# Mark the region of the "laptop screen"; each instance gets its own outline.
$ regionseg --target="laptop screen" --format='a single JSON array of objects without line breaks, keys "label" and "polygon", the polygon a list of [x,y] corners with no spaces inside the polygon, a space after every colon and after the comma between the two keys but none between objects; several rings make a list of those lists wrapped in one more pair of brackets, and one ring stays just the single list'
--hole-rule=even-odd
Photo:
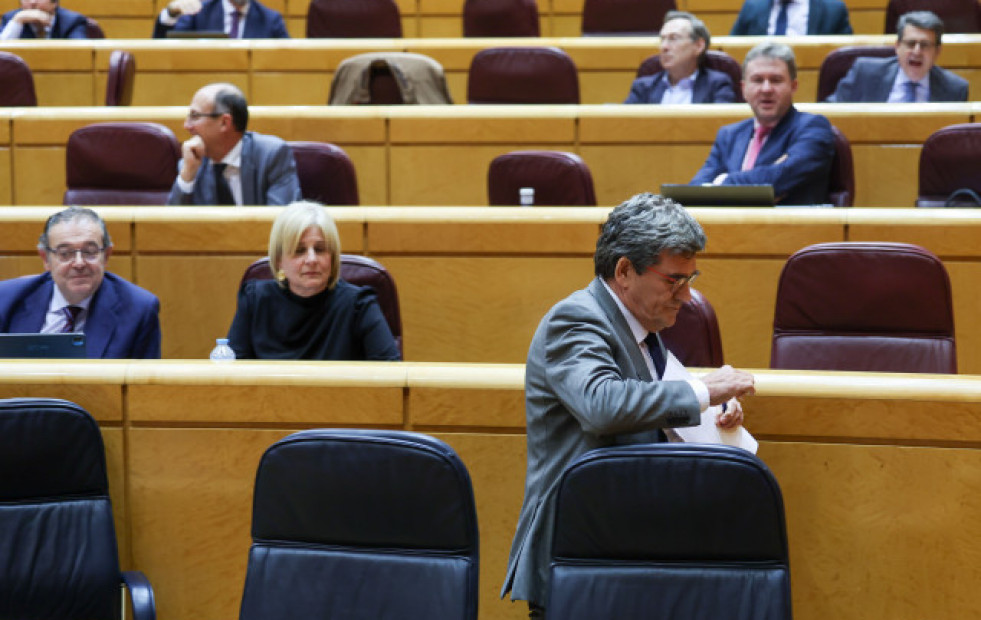
[{"label": "laptop screen", "polygon": [[0,334],[0,358],[53,358],[84,359],[86,355],[85,335],[81,333],[61,333],[47,334],[31,333],[19,334]]},{"label": "laptop screen", "polygon": [[687,207],[710,206],[753,206],[770,207],[774,206],[774,194],[772,185],[705,185],[661,184],[661,194]]}]

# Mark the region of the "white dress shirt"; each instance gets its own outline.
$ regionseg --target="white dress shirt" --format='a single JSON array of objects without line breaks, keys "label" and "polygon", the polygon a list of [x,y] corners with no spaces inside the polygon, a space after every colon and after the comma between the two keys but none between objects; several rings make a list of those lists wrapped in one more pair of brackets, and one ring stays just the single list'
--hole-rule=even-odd
[{"label": "white dress shirt", "polygon": [[39,333],[62,333],[67,323],[67,318],[64,311],[65,306],[73,305],[81,307],[82,309],[75,321],[74,333],[84,332],[84,326],[86,322],[88,314],[88,309],[92,299],[91,295],[77,304],[70,304],[66,301],[57,285],[54,285],[53,292],[45,318],[45,321]]},{"label": "white dress shirt", "polygon": [[[809,11],[809,0],[791,0],[787,7],[787,13],[788,19],[786,36],[800,36],[807,35]],[[776,28],[776,23],[781,7],[781,0],[773,0],[768,25],[767,34],[773,35]]]}]

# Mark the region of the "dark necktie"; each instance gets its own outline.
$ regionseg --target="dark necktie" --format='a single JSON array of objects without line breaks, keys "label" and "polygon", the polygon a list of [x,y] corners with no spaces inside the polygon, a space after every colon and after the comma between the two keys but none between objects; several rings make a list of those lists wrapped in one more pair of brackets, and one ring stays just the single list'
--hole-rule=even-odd
[{"label": "dark necktie", "polygon": [[916,98],[917,88],[920,85],[916,82],[908,81],[904,83],[906,90],[903,102],[916,102]]},{"label": "dark necktie", "polygon": [[659,340],[656,333],[649,333],[644,340],[655,367],[657,375],[656,378],[660,380],[663,376],[666,364],[666,361],[661,348]]},{"label": "dark necktie", "polygon": [[776,19],[775,26],[774,35],[786,35],[788,23],[788,6],[792,0],[780,0],[781,5]]},{"label": "dark necktie", "polygon": [[70,305],[64,307],[62,310],[66,317],[66,321],[61,333],[70,333],[75,331],[76,321],[82,310],[81,306]]},{"label": "dark necktie", "polygon": [[229,34],[229,38],[234,39],[239,38],[239,32],[240,26],[241,14],[238,10],[234,10],[231,15],[231,25]]},{"label": "dark necktie", "polygon": [[227,164],[221,163],[215,163],[213,166],[215,177],[217,205],[236,205],[231,189],[224,175]]}]

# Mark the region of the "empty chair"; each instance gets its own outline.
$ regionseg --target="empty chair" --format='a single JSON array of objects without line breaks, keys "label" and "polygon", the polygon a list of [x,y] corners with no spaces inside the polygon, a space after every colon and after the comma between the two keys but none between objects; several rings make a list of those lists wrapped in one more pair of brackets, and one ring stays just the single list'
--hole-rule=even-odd
[{"label": "empty chair", "polygon": [[575,64],[569,55],[556,47],[499,47],[483,49],[473,56],[468,75],[468,102],[472,104],[576,104],[580,103],[578,76]]},{"label": "empty chair", "polygon": [[[722,51],[708,50],[703,63],[706,68],[726,73],[731,78],[737,102],[744,103],[741,86],[742,72],[741,66],[734,58]],[[660,54],[656,54],[645,59],[637,70],[636,77],[656,74],[663,69],[660,59]]]},{"label": "empty chair", "polygon": [[4,107],[27,106],[37,106],[37,100],[32,72],[28,66],[19,56],[6,52],[0,51],[0,106]]},{"label": "empty chair", "polygon": [[850,144],[847,138],[836,126],[831,125],[834,141],[835,151],[829,173],[829,202],[836,207],[850,207],[854,205],[855,191],[854,166]]},{"label": "empty chair", "polygon": [[399,8],[394,0],[311,0],[308,10],[306,32],[307,38],[402,38],[402,28]]},{"label": "empty chair", "polygon": [[898,243],[841,242],[812,245],[797,252],[787,260],[778,283],[770,366],[774,368],[806,370],[845,370],[879,372],[957,373],[950,281],[942,262],[928,250],[914,245]]},{"label": "empty chair", "polygon": [[372,104],[377,105],[408,104],[451,104],[452,100],[447,85],[443,68],[437,61],[425,55],[402,52],[369,52],[344,59],[338,66],[332,81],[328,105]]},{"label": "empty chair", "polygon": [[898,20],[902,15],[909,12],[926,10],[935,13],[944,23],[944,29],[946,33],[974,33],[981,32],[981,4],[976,0],[889,0],[886,9],[884,33],[889,34],[895,34]]},{"label": "empty chair", "polygon": [[67,205],[164,205],[177,175],[180,147],[174,133],[161,124],[145,122],[112,122],[89,125],[76,130],[70,135],[66,150],[66,177],[67,187],[63,202]]},{"label": "empty chair", "polygon": [[470,478],[462,462],[446,443],[423,434],[395,431],[321,430],[297,432],[272,445],[262,456],[256,475],[253,506],[252,537],[239,620],[267,620],[271,618],[347,618],[359,620],[392,618],[460,620],[477,618],[478,568],[478,539],[477,520]]},{"label": "empty chair", "polygon": [[103,30],[97,21],[91,18],[86,18],[86,25],[85,30],[87,39],[104,39],[105,35]]},{"label": "empty chair", "polygon": [[299,179],[302,197],[326,205],[358,206],[359,202],[358,186],[354,165],[344,150],[330,143],[294,141],[288,143],[293,153]]},{"label": "empty chair", "polygon": [[895,48],[891,46],[848,46],[833,50],[825,57],[819,69],[816,101],[822,102],[835,92],[838,84],[847,74],[856,60],[861,57],[889,57],[895,55]]},{"label": "empty chair", "polygon": [[[359,255],[341,254],[340,277],[350,283],[359,286],[369,286],[374,290],[380,307],[400,352],[404,352],[399,299],[394,279],[385,267],[373,259]],[[251,279],[273,279],[274,275],[271,270],[268,257],[256,260],[248,267],[243,275],[240,285]]]},{"label": "empty chair", "polygon": [[947,206],[948,198],[953,206],[980,206],[967,196],[959,196],[963,201],[951,196],[959,190],[970,190],[981,195],[981,177],[978,173],[978,163],[981,159],[981,124],[977,123],[950,125],[935,132],[927,138],[920,153],[919,166],[919,185],[916,207],[940,207]]},{"label": "empty chair", "polygon": [[110,57],[106,91],[106,106],[129,106],[132,102],[135,81],[136,65],[135,58],[132,53],[121,50],[114,50]]},{"label": "empty chair", "polygon": [[138,571],[120,572],[102,435],[96,422],[83,408],[62,399],[0,399],[0,546],[3,550],[3,560],[0,564],[0,617],[22,620],[116,620],[121,618],[120,585],[126,584],[135,620],[153,620],[155,613],[153,592],[146,577]]},{"label": "empty chair", "polygon": [[495,157],[488,169],[488,196],[490,205],[520,205],[519,190],[523,188],[534,188],[534,205],[549,206],[596,206],[596,200],[591,172],[583,160],[577,154],[555,151],[516,151]]},{"label": "empty chair", "polygon": [[535,37],[540,36],[539,14],[536,0],[465,0],[463,8],[463,36],[468,37]]},{"label": "empty chair", "polygon": [[663,24],[664,15],[669,11],[678,8],[674,0],[585,0],[583,5],[582,22],[582,32],[583,36],[598,35],[602,36],[631,35],[657,36]]},{"label": "empty chair", "polygon": [[721,337],[717,319],[714,309],[705,297],[696,289],[690,287],[691,299],[683,305],[679,311],[674,325],[662,330],[659,334],[665,346],[685,367],[697,367],[716,368],[724,365]]},{"label": "empty chair", "polygon": [[682,618],[689,620],[791,620],[791,596],[788,546],[782,497],[779,486],[767,467],[750,452],[730,446],[662,443],[593,450],[569,466],[558,483],[547,617],[568,620],[593,620],[597,618]]}]

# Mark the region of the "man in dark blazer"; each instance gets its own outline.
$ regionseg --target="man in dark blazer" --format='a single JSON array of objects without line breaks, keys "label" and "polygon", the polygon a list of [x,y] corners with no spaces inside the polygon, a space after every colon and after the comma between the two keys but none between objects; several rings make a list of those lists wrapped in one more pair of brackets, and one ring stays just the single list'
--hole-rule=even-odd
[{"label": "man in dark blazer", "polygon": [[707,160],[690,184],[772,185],[777,203],[785,205],[827,204],[829,175],[834,153],[834,139],[830,123],[825,117],[797,111],[793,106],[793,95],[797,88],[796,65],[792,49],[780,43],[764,42],[750,50],[744,63],[742,88],[744,97],[753,111],[754,118],[720,128]]},{"label": "man in dark blazer", "polygon": [[853,33],[847,8],[841,0],[745,0],[743,5],[731,30],[730,35],[749,35],[753,36],[776,35],[821,35],[834,34],[849,35]]},{"label": "man in dark blazer", "polygon": [[193,136],[183,143],[181,168],[168,199],[170,205],[285,205],[302,198],[295,163],[290,146],[280,138],[247,131],[248,107],[243,93],[233,84],[219,83],[205,86],[194,95],[184,126]]},{"label": "man in dark blazer", "polygon": [[[171,30],[182,32],[223,32],[231,38],[289,38],[283,17],[279,12],[266,7],[256,0],[203,0],[172,0],[162,11],[155,22],[153,34],[153,38],[166,38]],[[235,13],[240,14],[236,19]]]},{"label": "man in dark blazer", "polygon": [[87,39],[87,19],[84,15],[60,7],[57,0],[20,0],[21,8],[5,13],[0,21],[0,40],[45,38],[54,39]]},{"label": "man in dark blazer", "polygon": [[663,441],[666,428],[699,425],[702,412],[711,405],[728,404],[716,423],[727,428],[738,426],[744,417],[736,397],[754,392],[753,375],[727,366],[692,380],[661,380],[666,354],[657,332],[673,324],[681,305],[690,298],[689,284],[697,275],[695,255],[704,248],[705,236],[699,224],[682,206],[660,196],[640,193],[612,210],[601,232],[594,256],[595,278],[588,286],[555,305],[542,320],[529,347],[525,378],[527,441],[527,474],[523,504],[511,549],[502,597],[510,590],[512,599],[528,601],[532,618],[542,617],[546,603],[556,484],[562,472],[576,459],[591,449],[615,445]]},{"label": "man in dark blazer", "polygon": [[661,46],[660,59],[663,70],[653,75],[638,77],[633,83],[625,104],[645,103],[649,104],[670,103],[730,103],[736,100],[732,79],[725,73],[704,67],[705,56],[710,43],[710,34],[703,22],[692,14],[679,11],[669,11],[665,16],[660,33]]},{"label": "man in dark blazer", "polygon": [[38,250],[46,269],[45,274],[17,278],[0,282],[0,333],[43,333],[80,332],[86,335],[86,353],[88,358],[160,358],[161,336],[158,315],[160,301],[151,293],[104,270],[113,247],[105,224],[94,211],[72,206],[49,217],[39,241]]},{"label": "man in dark blazer", "polygon": [[847,75],[840,81],[834,93],[826,99],[830,102],[959,102],[968,100],[968,82],[956,74],[936,66],[936,60],[940,53],[944,25],[938,16],[928,10],[902,14],[897,25],[896,57],[887,58],[857,58]]}]

